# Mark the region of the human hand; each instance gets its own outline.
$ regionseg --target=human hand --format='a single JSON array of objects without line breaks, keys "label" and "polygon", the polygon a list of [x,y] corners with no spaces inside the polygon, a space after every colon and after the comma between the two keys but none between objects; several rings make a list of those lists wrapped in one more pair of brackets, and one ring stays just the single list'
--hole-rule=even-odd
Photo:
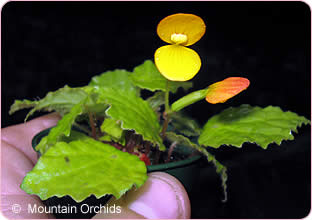
[{"label": "human hand", "polygon": [[[28,122],[1,129],[1,209],[3,214],[9,218],[53,218],[52,215],[45,213],[28,213],[28,204],[40,206],[44,206],[41,201],[36,195],[29,195],[19,188],[24,177],[33,167],[38,159],[36,153],[31,146],[31,141],[34,135],[47,128],[54,126],[60,118],[57,114],[53,113],[32,120]],[[115,204],[121,206],[122,211],[118,214],[109,214],[99,213],[94,218],[171,218],[190,218],[190,201],[184,188],[178,180],[168,174],[159,172],[149,174],[148,181],[138,190],[132,190],[123,197],[117,201],[110,201],[110,204]],[[15,210],[15,214],[11,207],[17,204],[19,205]]]}]

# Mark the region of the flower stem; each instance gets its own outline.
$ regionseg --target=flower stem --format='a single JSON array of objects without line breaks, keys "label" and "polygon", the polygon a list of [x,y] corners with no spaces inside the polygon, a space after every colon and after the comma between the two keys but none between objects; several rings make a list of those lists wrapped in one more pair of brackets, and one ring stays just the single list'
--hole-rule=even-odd
[{"label": "flower stem", "polygon": [[170,111],[169,100],[169,80],[167,80],[166,83],[165,99],[165,112],[166,112]]},{"label": "flower stem", "polygon": [[166,83],[165,100],[165,110],[163,114],[164,122],[163,121],[163,126],[161,134],[162,138],[164,139],[166,135],[165,134],[167,130],[170,118],[170,111],[171,113],[169,102],[169,80],[167,80]]},{"label": "flower stem", "polygon": [[164,112],[163,115],[164,120],[161,134],[162,138],[164,139],[166,135],[166,133],[168,126],[170,118],[170,115],[166,112]]}]

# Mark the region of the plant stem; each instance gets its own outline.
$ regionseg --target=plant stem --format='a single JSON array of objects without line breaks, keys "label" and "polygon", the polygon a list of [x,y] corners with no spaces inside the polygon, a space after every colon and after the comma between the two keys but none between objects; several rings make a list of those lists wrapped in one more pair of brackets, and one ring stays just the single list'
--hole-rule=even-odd
[{"label": "plant stem", "polygon": [[169,80],[167,80],[166,83],[165,99],[165,112],[168,112],[170,110],[169,101]]},{"label": "plant stem", "polygon": [[97,140],[96,129],[93,117],[93,114],[90,112],[88,113],[89,117],[89,122],[91,127],[92,133],[92,137],[96,140]]},{"label": "plant stem", "polygon": [[135,136],[134,132],[130,131],[131,132],[127,132],[126,141],[126,143],[125,148],[126,152],[131,153],[134,151],[135,143],[136,145],[135,140]]},{"label": "plant stem", "polygon": [[145,150],[144,154],[145,152],[145,154],[149,154],[150,150],[150,144],[152,143],[148,142],[144,142],[143,146]]},{"label": "plant stem", "polygon": [[167,80],[166,83],[165,100],[165,111],[163,113],[164,123],[163,121],[163,126],[161,134],[162,138],[164,139],[166,135],[165,135],[167,130],[170,118],[170,111],[171,113],[169,102],[169,80]]},{"label": "plant stem", "polygon": [[156,151],[154,165],[159,164],[159,161],[161,152],[160,152],[158,147],[157,146]]},{"label": "plant stem", "polygon": [[170,160],[172,153],[174,149],[177,144],[176,140],[175,142],[172,143],[169,148],[168,155],[168,156],[165,162],[168,163]]},{"label": "plant stem", "polygon": [[169,116],[166,111],[165,113],[164,111],[163,115],[164,121],[161,134],[162,138],[164,139],[166,135],[166,133],[168,126],[170,118],[170,114]]},{"label": "plant stem", "polygon": [[172,103],[171,107],[171,111],[175,112],[179,111],[187,106],[188,106],[192,104],[205,98],[207,94],[208,90],[209,89],[204,89],[196,91],[195,91],[181,98],[173,103]]}]

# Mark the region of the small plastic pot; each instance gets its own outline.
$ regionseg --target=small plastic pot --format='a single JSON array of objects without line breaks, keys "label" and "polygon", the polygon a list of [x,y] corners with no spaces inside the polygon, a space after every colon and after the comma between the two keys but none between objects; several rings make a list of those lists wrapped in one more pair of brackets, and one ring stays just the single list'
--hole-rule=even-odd
[{"label": "small plastic pot", "polygon": [[[199,170],[201,155],[195,155],[186,159],[178,161],[163,164],[153,165],[147,166],[147,173],[156,172],[165,172],[177,178],[183,185],[188,193],[192,193],[192,187],[199,177]],[[94,205],[106,204],[111,197],[111,195],[107,195],[102,197],[98,199],[93,195],[78,203],[73,200],[70,196],[66,196],[59,198],[55,196],[43,201],[44,204],[48,206],[59,206],[57,205],[66,206],[76,206],[78,211],[83,204]],[[93,217],[96,213],[55,213],[55,218],[89,218]],[[35,148],[43,137],[47,136],[51,129],[52,128],[48,128],[38,133],[32,140],[32,145],[33,149],[37,152],[39,158],[41,154],[35,150]],[[172,154],[177,153],[181,155],[188,156],[195,152],[194,150],[188,147],[178,145],[174,150]],[[74,130],[82,131],[78,129],[80,128],[73,127]]]}]

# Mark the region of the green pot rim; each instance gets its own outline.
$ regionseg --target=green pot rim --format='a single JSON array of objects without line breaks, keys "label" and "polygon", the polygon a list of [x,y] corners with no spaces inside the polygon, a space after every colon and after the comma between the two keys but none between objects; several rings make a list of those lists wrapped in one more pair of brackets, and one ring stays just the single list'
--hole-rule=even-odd
[{"label": "green pot rim", "polygon": [[[182,160],[163,164],[151,165],[147,166],[147,172],[165,171],[173,169],[180,168],[188,166],[197,162],[201,159],[201,155],[195,155],[195,156]],[[32,140],[32,146],[35,151],[39,154],[35,149],[35,148],[40,141],[44,136],[47,136],[50,131],[53,127],[43,130],[34,136]],[[179,145],[179,147],[176,147],[175,150],[176,151],[183,154],[190,154],[193,149],[185,146]],[[74,128],[79,131],[79,128]]]}]

